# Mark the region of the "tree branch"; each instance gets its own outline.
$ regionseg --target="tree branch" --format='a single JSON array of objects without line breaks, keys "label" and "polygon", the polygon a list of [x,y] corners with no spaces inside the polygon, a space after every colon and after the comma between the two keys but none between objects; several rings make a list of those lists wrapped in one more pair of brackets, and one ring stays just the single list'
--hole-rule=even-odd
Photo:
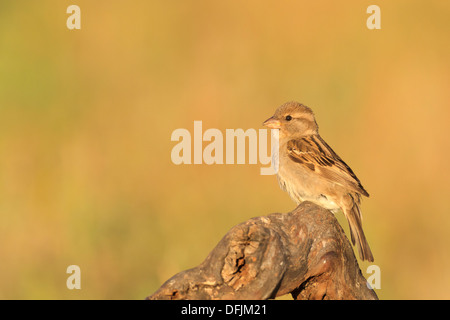
[{"label": "tree branch", "polygon": [[222,239],[199,266],[179,273],[168,280],[153,294],[146,298],[151,300],[162,299],[191,299],[198,300],[221,299],[269,299],[290,293],[296,299],[378,299],[374,291],[368,287],[359,267],[352,248],[343,230],[331,212],[310,202],[304,202],[291,212],[286,214],[275,213],[268,216],[253,218],[232,228]]}]

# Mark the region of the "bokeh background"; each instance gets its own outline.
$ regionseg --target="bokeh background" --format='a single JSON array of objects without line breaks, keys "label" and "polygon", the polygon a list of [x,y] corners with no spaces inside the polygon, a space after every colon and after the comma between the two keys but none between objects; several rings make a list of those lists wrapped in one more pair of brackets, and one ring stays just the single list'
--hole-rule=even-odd
[{"label": "bokeh background", "polygon": [[[122,1],[0,0],[0,299],[144,299],[175,273],[198,265],[231,227],[252,217],[291,210],[296,206],[278,186],[275,176],[260,176],[260,165],[174,165],[171,161],[171,131],[183,127],[193,133],[193,120],[203,120],[203,129],[261,128],[261,124],[282,103],[295,99],[314,109],[322,136],[355,171],[372,197],[363,201],[364,227],[381,273],[381,289],[376,291],[381,299],[450,299],[450,172],[449,168],[450,146],[450,2],[438,0],[316,1],[205,0],[185,1]],[[73,263],[81,267],[81,290],[66,289],[66,268]],[[81,7],[81,30],[66,29],[67,7],[72,3]],[[381,30],[366,29],[367,7],[373,3],[381,7]],[[368,264],[361,263],[361,268],[364,274]]]}]

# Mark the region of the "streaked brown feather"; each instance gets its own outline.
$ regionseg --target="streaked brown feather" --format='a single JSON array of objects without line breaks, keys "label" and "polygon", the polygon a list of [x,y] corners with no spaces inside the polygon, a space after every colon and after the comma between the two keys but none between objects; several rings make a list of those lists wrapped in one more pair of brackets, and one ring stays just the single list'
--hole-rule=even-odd
[{"label": "streaked brown feather", "polygon": [[369,197],[369,195],[351,169],[332,149],[319,135],[311,135],[288,141],[287,146],[287,151],[290,159],[312,170],[317,174],[330,181],[352,190],[365,196]]}]

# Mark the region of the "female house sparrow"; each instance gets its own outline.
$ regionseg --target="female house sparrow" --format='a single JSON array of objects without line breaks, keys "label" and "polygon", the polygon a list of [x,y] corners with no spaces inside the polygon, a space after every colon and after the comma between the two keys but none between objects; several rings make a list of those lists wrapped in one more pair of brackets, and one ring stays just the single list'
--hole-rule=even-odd
[{"label": "female house sparrow", "polygon": [[357,246],[361,260],[373,261],[374,259],[362,228],[362,217],[360,208],[361,194],[369,198],[369,195],[351,169],[332,149],[319,135],[318,128],[314,115],[311,109],[297,102],[288,102],[279,107],[273,116],[264,122],[263,125],[273,129],[279,129],[279,167],[277,175],[281,189],[288,192],[290,196],[297,204],[306,201],[311,201],[335,213],[341,208],[349,224],[352,243]]}]

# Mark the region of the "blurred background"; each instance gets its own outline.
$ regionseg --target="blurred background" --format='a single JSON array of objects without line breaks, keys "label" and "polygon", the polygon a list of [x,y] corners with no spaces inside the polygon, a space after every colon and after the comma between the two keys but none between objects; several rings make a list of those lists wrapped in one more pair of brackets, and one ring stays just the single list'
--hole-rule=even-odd
[{"label": "blurred background", "polygon": [[[450,2],[446,1],[331,1],[270,1],[250,0],[206,1],[119,1],[1,0],[0,9],[0,299],[143,299],[176,273],[199,264],[231,227],[252,217],[293,210],[295,205],[280,188],[274,176],[261,176],[260,165],[174,165],[171,160],[171,132],[182,127],[193,133],[193,120],[203,120],[203,129],[262,128],[261,124],[282,103],[295,99],[314,109],[322,136],[353,169],[372,196],[363,201],[364,228],[381,273],[381,289],[376,291],[381,299],[450,299],[450,206],[449,202],[450,112]],[[75,263],[81,267],[81,290],[66,289],[66,267]],[[366,8],[373,3],[381,7],[381,30],[368,30]],[[68,30],[66,9],[71,3],[81,7],[81,30]],[[367,262],[359,264],[366,278]],[[348,229],[341,214],[339,220]]]}]

